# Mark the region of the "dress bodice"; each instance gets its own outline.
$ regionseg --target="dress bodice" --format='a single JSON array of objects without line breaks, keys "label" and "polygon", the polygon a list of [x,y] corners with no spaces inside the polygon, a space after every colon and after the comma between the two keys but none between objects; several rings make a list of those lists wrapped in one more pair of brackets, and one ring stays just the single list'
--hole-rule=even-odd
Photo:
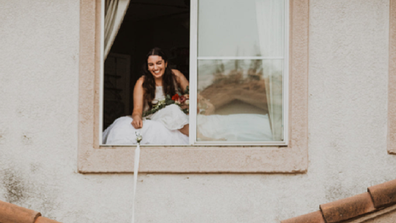
[{"label": "dress bodice", "polygon": [[[152,104],[156,104],[160,101],[165,99],[165,96],[163,92],[163,87],[161,86],[156,86],[155,95],[154,99],[152,100]],[[145,111],[149,110],[149,107],[147,103],[145,103],[144,110]]]},{"label": "dress bodice", "polygon": [[165,96],[163,92],[163,87],[161,86],[156,86],[155,97],[152,102],[154,104],[158,103],[158,101],[160,101],[166,98],[165,97]]}]

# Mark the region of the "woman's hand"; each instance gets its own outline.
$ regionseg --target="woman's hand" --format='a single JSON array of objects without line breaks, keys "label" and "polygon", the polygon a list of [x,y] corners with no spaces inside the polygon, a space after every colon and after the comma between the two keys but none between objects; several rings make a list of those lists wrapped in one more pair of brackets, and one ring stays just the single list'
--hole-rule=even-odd
[{"label": "woman's hand", "polygon": [[139,129],[143,127],[143,122],[141,117],[137,116],[136,116],[134,117],[133,118],[132,125],[135,129]]}]

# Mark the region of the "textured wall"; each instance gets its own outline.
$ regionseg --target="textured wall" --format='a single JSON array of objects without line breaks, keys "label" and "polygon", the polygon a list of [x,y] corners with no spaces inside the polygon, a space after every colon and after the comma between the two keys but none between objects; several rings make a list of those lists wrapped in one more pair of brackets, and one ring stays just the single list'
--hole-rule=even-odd
[{"label": "textured wall", "polygon": [[[291,175],[269,174],[188,174],[182,175],[160,174],[140,175],[137,192],[137,222],[274,222],[317,210],[320,204],[361,193],[369,186],[396,178],[396,156],[386,154],[387,91],[388,63],[388,0],[311,0],[310,14],[309,141],[309,168],[306,174]],[[64,222],[129,222],[131,212],[132,174],[84,175],[77,173],[77,133],[79,22],[79,0],[12,0],[0,0],[0,103],[0,199],[39,211],[45,216]]]}]

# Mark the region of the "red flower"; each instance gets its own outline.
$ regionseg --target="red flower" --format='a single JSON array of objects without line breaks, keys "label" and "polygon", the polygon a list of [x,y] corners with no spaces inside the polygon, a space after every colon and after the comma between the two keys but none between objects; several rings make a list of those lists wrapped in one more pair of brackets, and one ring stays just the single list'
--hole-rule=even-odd
[{"label": "red flower", "polygon": [[170,98],[174,101],[177,101],[179,99],[179,95],[178,94],[174,94],[176,95],[172,96],[172,98]]}]

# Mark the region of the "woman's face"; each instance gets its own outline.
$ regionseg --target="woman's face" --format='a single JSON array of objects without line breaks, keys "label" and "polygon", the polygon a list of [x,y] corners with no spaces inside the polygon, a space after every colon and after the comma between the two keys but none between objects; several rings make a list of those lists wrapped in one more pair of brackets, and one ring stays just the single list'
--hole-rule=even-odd
[{"label": "woman's face", "polygon": [[161,56],[156,55],[152,55],[148,57],[148,69],[154,77],[155,78],[157,79],[162,78],[163,74],[165,73],[165,69],[167,65]]}]

